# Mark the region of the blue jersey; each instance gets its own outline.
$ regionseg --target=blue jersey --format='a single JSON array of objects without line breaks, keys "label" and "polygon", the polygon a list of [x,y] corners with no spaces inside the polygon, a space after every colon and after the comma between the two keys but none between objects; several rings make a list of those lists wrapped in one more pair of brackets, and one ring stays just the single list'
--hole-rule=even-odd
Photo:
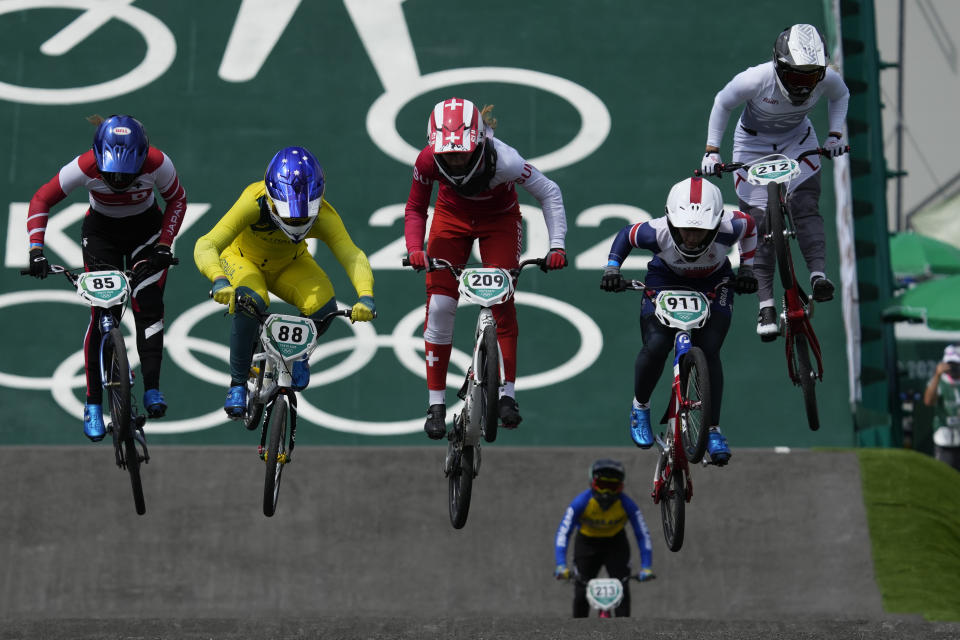
[{"label": "blue jersey", "polygon": [[569,541],[574,529],[579,528],[581,535],[598,538],[611,537],[621,532],[629,520],[633,530],[641,556],[641,568],[650,568],[652,564],[652,545],[650,536],[640,509],[633,500],[623,493],[608,509],[604,510],[592,495],[592,490],[588,489],[576,496],[567,508],[555,536],[555,557],[557,565],[566,565],[566,557]]}]

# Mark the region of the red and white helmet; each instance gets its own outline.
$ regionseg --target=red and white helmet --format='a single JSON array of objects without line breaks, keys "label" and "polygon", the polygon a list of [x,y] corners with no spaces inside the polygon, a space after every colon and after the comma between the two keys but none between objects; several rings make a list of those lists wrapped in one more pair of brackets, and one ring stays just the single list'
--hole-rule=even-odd
[{"label": "red and white helmet", "polygon": [[428,121],[428,142],[432,149],[435,162],[442,175],[455,186],[459,186],[469,181],[481,166],[486,138],[485,123],[477,107],[470,101],[454,97],[436,104]]},{"label": "red and white helmet", "polygon": [[[718,232],[724,210],[722,196],[719,188],[711,182],[699,177],[685,179],[672,187],[668,195],[665,208],[670,233],[678,250],[685,259],[694,260],[705,253],[713,242]],[[677,229],[681,228],[692,228],[705,229],[710,231],[695,249],[685,246]]]}]

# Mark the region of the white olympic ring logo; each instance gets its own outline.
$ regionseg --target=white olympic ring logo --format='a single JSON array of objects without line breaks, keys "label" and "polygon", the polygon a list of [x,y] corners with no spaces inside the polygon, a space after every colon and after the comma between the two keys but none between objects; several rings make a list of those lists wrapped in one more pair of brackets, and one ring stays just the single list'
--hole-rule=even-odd
[{"label": "white olympic ring logo", "polygon": [[[357,373],[369,364],[380,347],[391,347],[401,366],[425,380],[423,338],[414,335],[422,325],[424,310],[419,306],[406,314],[390,334],[378,335],[374,323],[346,323],[354,335],[321,343],[311,357],[311,362],[322,361],[348,351],[350,355],[329,368],[312,373],[310,389],[345,379]],[[194,356],[195,352],[229,363],[229,347],[221,343],[191,336],[190,331],[203,319],[223,311],[223,306],[213,301],[205,301],[179,315],[166,332],[165,347],[170,357],[165,358],[164,370],[168,371],[173,363],[198,379],[225,387],[229,385],[229,373],[209,366]],[[535,293],[516,292],[516,302],[558,314],[573,325],[579,334],[580,346],[568,360],[546,371],[519,377],[516,381],[517,390],[528,390],[552,385],[571,378],[588,368],[598,357],[602,340],[600,329],[588,315],[569,303]],[[0,371],[0,386],[29,390],[49,389],[55,402],[68,414],[82,420],[84,404],[76,396],[74,389],[85,388],[84,357],[82,348],[65,358],[50,377],[17,375]],[[375,436],[398,435],[418,432],[422,429],[423,417],[387,422],[375,422],[338,416],[317,407],[300,394],[298,405],[300,418],[318,426],[336,431]],[[175,420],[149,421],[146,428],[147,433],[163,434],[184,433],[208,429],[228,422],[222,408],[218,407],[198,417]],[[0,309],[23,304],[61,302],[86,306],[74,293],[67,291],[43,291],[31,290],[0,295]],[[449,372],[448,387],[458,386],[473,356],[454,347],[450,363],[462,373]],[[126,313],[121,324],[128,330],[125,339],[132,369],[140,364],[135,348],[133,314]],[[451,407],[451,414],[462,407],[462,402]]]}]

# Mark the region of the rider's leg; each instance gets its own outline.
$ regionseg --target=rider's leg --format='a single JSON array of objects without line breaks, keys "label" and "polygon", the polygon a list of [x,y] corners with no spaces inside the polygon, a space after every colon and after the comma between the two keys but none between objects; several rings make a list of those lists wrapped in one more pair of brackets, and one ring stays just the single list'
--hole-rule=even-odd
[{"label": "rider's leg", "polygon": [[636,359],[635,366],[635,391],[630,416],[630,436],[636,446],[646,449],[652,446],[654,442],[649,401],[655,385],[663,371],[664,365],[673,344],[673,332],[662,326],[651,311],[641,316],[641,331],[643,339],[643,346]]},{"label": "rider's leg", "polygon": [[[324,316],[338,309],[332,284],[327,275],[308,252],[304,251],[295,258],[280,272],[273,274],[267,274],[267,283],[270,290],[283,300],[297,307],[301,314],[312,319],[315,325],[318,336],[323,335],[330,325],[333,319],[321,320]],[[299,360],[292,365],[292,388],[300,392],[308,386],[310,377],[309,361]]]},{"label": "rider's leg", "polygon": [[[500,390],[499,411],[501,421],[504,427],[515,428],[522,420],[515,397],[515,387],[517,360],[518,327],[515,303],[513,299],[491,308],[497,324],[497,338],[504,365],[504,374],[503,385]],[[522,245],[522,225],[519,206],[512,211],[485,219],[476,224],[481,260],[484,265],[512,269],[519,265],[520,249]]]},{"label": "rider's leg", "polygon": [[[708,451],[712,462],[720,466],[726,465],[732,455],[726,441],[726,437],[719,431],[719,426],[723,393],[723,372],[720,351],[731,323],[731,307],[720,308],[716,299],[711,306],[711,316],[706,325],[692,334],[692,342],[702,349],[707,359],[710,384],[711,416],[705,416],[710,432],[708,436]],[[732,295],[726,298],[732,305]]]},{"label": "rider's leg", "polygon": [[821,302],[829,300],[833,297],[834,285],[825,275],[826,256],[826,245],[823,219],[819,211],[819,199],[821,192],[821,172],[817,172],[799,184],[790,196],[790,209],[796,231],[798,243],[805,260],[810,276],[814,300]]},{"label": "rider's leg", "polygon": [[[598,547],[596,539],[585,535],[578,531],[574,539],[574,548],[573,563],[577,573],[584,583],[596,577],[603,563],[602,549]],[[590,609],[586,594],[586,585],[577,580],[574,587],[573,618],[583,618],[588,617]]]},{"label": "rider's leg", "polygon": [[769,232],[766,226],[766,212],[764,208],[753,207],[741,199],[739,202],[740,208],[753,218],[757,228],[758,242],[754,262],[754,273],[758,281],[758,288],[757,295],[759,310],[756,332],[766,341],[775,340],[778,330],[774,300],[773,285],[775,257],[772,242],[764,241],[763,236]]},{"label": "rider's leg", "polygon": [[[630,550],[629,541],[624,528],[619,533],[609,538],[604,560],[608,575],[613,578],[624,579],[630,575]],[[615,610],[616,617],[630,617],[631,603],[629,581],[625,580],[623,586],[623,599]]]}]

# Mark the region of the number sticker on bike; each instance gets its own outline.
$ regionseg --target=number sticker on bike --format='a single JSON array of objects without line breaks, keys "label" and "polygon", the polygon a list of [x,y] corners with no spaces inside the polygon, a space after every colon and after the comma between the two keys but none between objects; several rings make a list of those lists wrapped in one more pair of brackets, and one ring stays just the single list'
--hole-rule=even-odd
[{"label": "number sticker on bike", "polygon": [[608,610],[618,605],[622,599],[623,595],[623,587],[622,583],[619,579],[609,578],[596,578],[589,581],[587,591],[588,599],[595,608],[603,610]]},{"label": "number sticker on bike", "polygon": [[774,154],[758,161],[751,165],[748,171],[747,179],[749,183],[757,185],[764,185],[772,182],[777,183],[787,182],[800,173],[799,162],[778,154]]},{"label": "number sticker on bike", "polygon": [[671,326],[684,329],[695,328],[701,325],[709,314],[709,303],[705,296],[697,291],[661,291],[657,296],[655,303],[657,316],[664,320]]},{"label": "number sticker on bike", "polygon": [[128,290],[127,279],[121,271],[96,271],[80,274],[77,281],[77,293],[85,300],[95,306],[108,307],[120,304],[125,300]]},{"label": "number sticker on bike", "polygon": [[294,359],[302,355],[312,347],[316,337],[315,325],[311,319],[294,316],[276,314],[270,317],[264,327],[264,332],[270,344],[283,359]]},{"label": "number sticker on bike", "polygon": [[468,299],[474,302],[485,306],[502,302],[509,298],[513,291],[513,284],[511,276],[506,270],[498,268],[476,268],[463,270],[460,280],[460,291]]}]

